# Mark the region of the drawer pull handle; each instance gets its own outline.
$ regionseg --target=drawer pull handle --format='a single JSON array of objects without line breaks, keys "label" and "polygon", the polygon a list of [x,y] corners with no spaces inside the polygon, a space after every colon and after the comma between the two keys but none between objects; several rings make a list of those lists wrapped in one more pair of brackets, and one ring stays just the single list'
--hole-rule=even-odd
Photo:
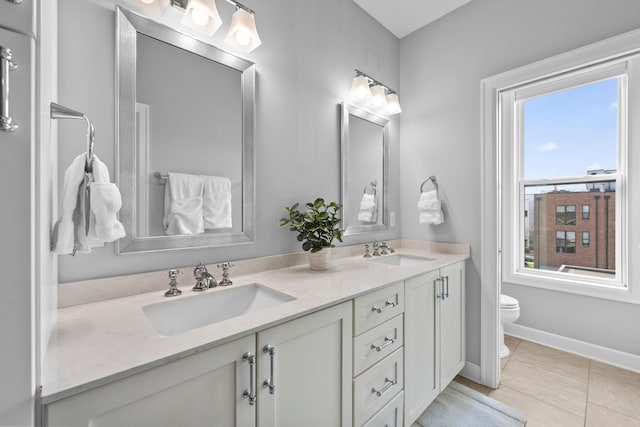
[{"label": "drawer pull handle", "polygon": [[382,307],[372,306],[371,311],[374,312],[381,313],[386,310],[390,308],[392,308],[396,306],[396,303],[389,300],[388,300],[384,303],[386,304]]},{"label": "drawer pull handle", "polygon": [[385,392],[393,386],[397,384],[397,382],[398,381],[387,378],[385,378],[385,386],[379,390],[377,390],[374,388],[372,388],[372,393],[375,393],[378,397],[382,396]]},{"label": "drawer pull handle", "polygon": [[391,345],[395,342],[395,339],[385,336],[384,340],[385,342],[381,345],[371,344],[371,349],[373,349],[379,352],[383,349]]},{"label": "drawer pull handle", "polygon": [[249,388],[243,392],[243,397],[249,399],[249,403],[252,407],[255,403],[256,399],[254,388],[254,378],[255,360],[255,356],[248,352],[243,355],[243,360],[246,360],[249,364]]},{"label": "drawer pull handle", "polygon": [[0,90],[1,94],[0,105],[0,130],[7,132],[13,132],[17,130],[18,126],[10,115],[9,108],[9,95],[10,91],[9,76],[9,71],[15,71],[18,67],[12,60],[12,54],[11,49],[1,46],[0,47]]},{"label": "drawer pull handle", "polygon": [[273,395],[275,392],[276,387],[274,378],[275,372],[274,362],[275,354],[275,348],[270,345],[265,345],[263,348],[263,352],[269,354],[270,360],[270,378],[263,381],[263,387],[269,389],[269,393]]}]

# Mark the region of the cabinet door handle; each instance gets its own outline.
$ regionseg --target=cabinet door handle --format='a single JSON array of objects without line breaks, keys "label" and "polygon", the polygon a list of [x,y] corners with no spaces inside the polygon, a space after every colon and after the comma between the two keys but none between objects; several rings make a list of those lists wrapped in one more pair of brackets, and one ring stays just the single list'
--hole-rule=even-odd
[{"label": "cabinet door handle", "polygon": [[254,387],[254,379],[255,359],[255,355],[248,352],[243,355],[243,360],[247,361],[249,365],[249,388],[243,392],[243,397],[249,399],[249,403],[252,407],[255,404],[256,398]]},{"label": "cabinet door handle", "polygon": [[371,349],[373,349],[379,352],[383,349],[391,345],[395,342],[395,339],[385,336],[384,341],[384,343],[380,345],[379,346],[375,344],[371,344]]},{"label": "cabinet door handle", "polygon": [[444,288],[443,281],[441,277],[439,277],[434,280],[437,291],[436,298],[444,300]]},{"label": "cabinet door handle", "polygon": [[13,120],[9,112],[9,92],[10,88],[9,79],[9,71],[14,71],[19,67],[12,60],[12,54],[11,49],[1,46],[0,47],[0,84],[1,88],[0,111],[0,130],[7,132],[13,132],[18,129],[18,125]]},{"label": "cabinet door handle", "polygon": [[11,3],[18,4],[22,3],[23,0],[7,0]]},{"label": "cabinet door handle", "polygon": [[444,276],[445,286],[446,286],[444,296],[446,298],[450,297],[449,296],[449,276]]},{"label": "cabinet door handle", "polygon": [[390,308],[392,308],[396,306],[396,303],[390,300],[388,300],[384,303],[386,304],[382,307],[372,306],[371,311],[374,312],[381,313],[386,310]]},{"label": "cabinet door handle", "polygon": [[270,377],[268,380],[264,380],[263,387],[269,389],[269,393],[273,395],[275,392],[276,387],[274,379],[275,374],[274,369],[275,348],[270,345],[265,345],[263,348],[263,352],[269,354],[270,360]]},{"label": "cabinet door handle", "polygon": [[374,393],[379,397],[397,383],[397,381],[392,379],[386,378],[385,379],[385,385],[379,390],[374,389],[376,388],[372,388],[372,393]]}]

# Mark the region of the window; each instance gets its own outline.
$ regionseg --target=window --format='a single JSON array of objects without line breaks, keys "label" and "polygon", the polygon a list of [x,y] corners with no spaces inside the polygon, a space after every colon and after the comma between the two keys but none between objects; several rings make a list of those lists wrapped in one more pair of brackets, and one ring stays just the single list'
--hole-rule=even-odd
[{"label": "window", "polygon": [[574,254],[576,251],[576,243],[575,232],[569,231],[556,231],[556,253],[569,253]]},{"label": "window", "polygon": [[[502,203],[510,208],[505,210],[508,220],[503,220],[503,234],[510,242],[508,261],[504,263],[503,277],[509,282],[544,286],[553,289],[566,289],[574,286],[625,287],[627,273],[622,271],[622,250],[626,237],[623,228],[627,217],[621,208],[625,206],[628,193],[620,191],[620,185],[626,178],[627,133],[626,129],[628,68],[625,61],[617,63],[583,68],[577,71],[532,81],[501,93],[501,138],[510,141],[509,145],[501,145],[503,174]],[[581,238],[581,246],[577,247],[577,238]]]},{"label": "window", "polygon": [[563,205],[558,205],[560,206],[556,206],[556,225],[576,225],[576,206],[574,205],[567,206]]}]

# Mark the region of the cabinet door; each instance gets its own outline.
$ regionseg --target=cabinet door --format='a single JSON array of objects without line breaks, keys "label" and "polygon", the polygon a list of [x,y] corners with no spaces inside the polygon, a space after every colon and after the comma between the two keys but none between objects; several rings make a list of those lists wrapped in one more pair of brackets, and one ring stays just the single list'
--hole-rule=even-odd
[{"label": "cabinet door", "polygon": [[[352,306],[350,301],[258,333],[258,427],[341,426],[351,426],[352,406],[351,378],[352,374]],[[272,381],[273,390],[264,385],[264,381]],[[264,351],[265,347],[273,350],[272,354]]]},{"label": "cabinet door", "polygon": [[10,0],[2,0],[0,3],[0,27],[6,28],[26,35],[32,37],[35,35],[35,23],[34,4],[35,0],[22,0],[21,3],[15,3]]},{"label": "cabinet door", "polygon": [[242,394],[249,387],[250,369],[248,362],[243,359],[244,352],[255,352],[255,336],[252,335],[179,360],[47,405],[48,426],[135,427],[173,427],[177,426],[248,427],[255,425],[255,409]]},{"label": "cabinet door", "polygon": [[444,299],[439,299],[440,309],[440,390],[444,389],[463,368],[466,360],[465,349],[465,336],[464,332],[465,326],[465,272],[463,263],[458,263],[444,268],[440,270],[441,277],[445,279],[445,288],[448,292]]},{"label": "cabinet door", "polygon": [[438,383],[437,360],[436,350],[438,337],[436,328],[437,308],[435,297],[436,288],[435,283],[439,276],[437,271],[412,278],[405,281],[405,323],[404,327],[405,335],[404,347],[405,355],[405,424],[410,426],[436,397],[439,391]]}]

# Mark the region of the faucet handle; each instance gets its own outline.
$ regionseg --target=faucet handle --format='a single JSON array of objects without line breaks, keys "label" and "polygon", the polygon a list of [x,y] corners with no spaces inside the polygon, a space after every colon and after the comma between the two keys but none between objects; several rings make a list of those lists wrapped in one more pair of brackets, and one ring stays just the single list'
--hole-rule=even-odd
[{"label": "faucet handle", "polygon": [[371,253],[370,252],[370,245],[371,244],[367,243],[365,245],[364,243],[365,252],[363,256],[366,258],[368,258],[372,257]]},{"label": "faucet handle", "polygon": [[223,262],[222,264],[218,264],[218,268],[222,268],[222,279],[218,284],[218,285],[223,286],[228,286],[232,284],[232,282],[229,278],[229,269],[234,266],[234,265],[229,262]]},{"label": "faucet handle", "polygon": [[177,296],[181,294],[182,292],[177,287],[177,279],[178,275],[183,273],[179,270],[175,269],[172,269],[168,271],[168,275],[170,279],[170,284],[169,282],[170,289],[165,292],[164,296],[166,297]]}]

